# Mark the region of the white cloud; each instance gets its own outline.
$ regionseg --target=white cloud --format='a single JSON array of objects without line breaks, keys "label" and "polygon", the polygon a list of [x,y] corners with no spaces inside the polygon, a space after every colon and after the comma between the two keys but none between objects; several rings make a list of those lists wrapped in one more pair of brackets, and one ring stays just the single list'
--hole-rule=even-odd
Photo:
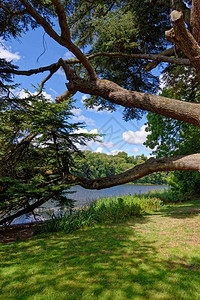
[{"label": "white cloud", "polygon": [[80,133],[78,134],[83,133],[89,133],[87,129],[79,128],[79,129],[74,131],[74,133]]},{"label": "white cloud", "polygon": [[16,91],[17,96],[20,98],[28,98],[29,97],[31,93],[26,92],[23,88],[22,90],[18,91]]},{"label": "white cloud", "polygon": [[85,117],[86,116],[82,115],[82,110],[79,108],[74,108],[71,110],[74,115],[73,117],[73,121],[80,122],[84,122],[88,125],[93,125],[91,126],[95,125],[95,121],[93,119]]},{"label": "white cloud", "polygon": [[[23,89],[22,90],[18,91],[20,90],[16,90],[16,95],[20,98],[27,98],[31,95],[37,95],[37,92],[31,93],[32,92],[28,92]],[[52,96],[44,91],[43,93],[42,91],[42,94],[45,98],[46,99],[50,100],[52,103],[53,99]]]},{"label": "white cloud", "polygon": [[111,148],[115,146],[115,144],[111,142],[105,142],[101,141],[103,142],[99,142],[99,144],[106,148],[110,149]]},{"label": "white cloud", "polygon": [[150,147],[143,145],[143,148],[148,151],[152,151],[150,152],[155,151],[156,151],[159,145],[156,145],[152,150]]},{"label": "white cloud", "polygon": [[138,145],[139,144],[143,144],[146,140],[148,133],[145,131],[146,125],[143,125],[140,129],[140,130],[135,132],[133,131],[127,131],[123,133],[123,140],[127,142],[129,144],[134,144]]},{"label": "white cloud", "polygon": [[[46,99],[50,100],[52,102],[53,100],[52,96],[44,91],[43,90],[42,94],[45,98]],[[38,93],[36,92],[32,95],[36,95]]]},{"label": "white cloud", "polygon": [[58,92],[51,88],[49,90],[55,94],[56,95],[58,95]]},{"label": "white cloud", "polygon": [[78,116],[80,116],[82,112],[83,111],[79,108],[73,108],[71,111],[73,115]]},{"label": "white cloud", "polygon": [[109,114],[113,112],[106,109],[100,110],[98,110],[102,107],[99,105],[97,106],[92,107],[94,108],[88,108],[86,109],[90,112],[101,114],[104,114],[107,113],[105,114],[109,113]]},{"label": "white cloud", "polygon": [[114,150],[113,150],[107,153],[107,155],[113,155],[113,156],[118,154],[119,153],[124,151],[117,149],[116,149]]},{"label": "white cloud", "polygon": [[85,94],[84,94],[81,99],[81,102],[84,103],[84,101],[89,97]]},{"label": "white cloud", "polygon": [[103,148],[101,147],[99,147],[93,152],[98,153],[102,153],[103,152]]},{"label": "white cloud", "polygon": [[[97,148],[95,151],[96,153],[98,148],[98,152],[100,152],[102,148],[102,152],[105,147],[107,150],[112,148],[116,145],[114,143],[110,142],[104,142],[102,136],[97,136],[97,141],[89,141],[87,142],[87,146],[80,146],[76,145],[82,150],[88,150],[92,151],[94,147],[98,147]],[[95,134],[99,134],[98,129],[93,129],[89,131],[87,129],[81,128],[77,130],[76,129],[75,133],[86,133]],[[113,155],[112,153],[111,155]]]},{"label": "white cloud", "polygon": [[167,83],[166,82],[166,78],[163,77],[165,77],[164,74],[161,74],[159,78],[159,86],[157,94],[163,93],[162,92],[165,87],[166,89]]},{"label": "white cloud", "polygon": [[64,54],[64,58],[65,60],[69,59],[73,59],[76,57],[69,51],[68,51]]},{"label": "white cloud", "polygon": [[139,151],[140,150],[136,147],[135,146],[132,150],[133,153],[138,153]]},{"label": "white cloud", "polygon": [[21,56],[20,57],[19,52],[12,53],[12,51],[11,47],[7,47],[5,46],[3,41],[1,39],[0,41],[0,57],[6,59],[8,61],[16,61],[20,60]]},{"label": "white cloud", "polygon": [[84,115],[79,115],[81,116],[74,116],[73,119],[74,121],[79,122],[83,122],[87,124],[88,125],[93,125],[91,126],[95,125],[95,121],[93,119],[85,117]]},{"label": "white cloud", "polygon": [[92,134],[98,134],[98,129],[93,129],[89,132]]}]

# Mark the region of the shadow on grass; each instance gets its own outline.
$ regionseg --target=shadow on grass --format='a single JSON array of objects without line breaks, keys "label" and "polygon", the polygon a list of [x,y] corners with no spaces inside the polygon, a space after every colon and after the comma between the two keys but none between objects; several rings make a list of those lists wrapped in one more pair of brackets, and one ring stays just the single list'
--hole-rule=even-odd
[{"label": "shadow on grass", "polygon": [[[133,223],[108,226],[100,226],[96,228],[91,228],[71,234],[65,235],[64,233],[41,235],[29,241],[23,241],[8,245],[1,245],[1,260],[2,268],[0,281],[2,285],[0,299],[97,299],[199,299],[199,276],[198,269],[200,265],[200,260],[196,257],[191,258],[190,264],[181,262],[176,259],[168,259],[161,257],[156,248],[154,241],[145,240],[136,235]],[[142,219],[138,222],[146,222],[146,219]]]},{"label": "shadow on grass", "polygon": [[179,203],[176,206],[175,204],[166,206],[161,209],[161,214],[162,212],[163,216],[166,216],[174,218],[192,218],[200,214],[200,200],[196,200],[196,201],[187,202]]}]

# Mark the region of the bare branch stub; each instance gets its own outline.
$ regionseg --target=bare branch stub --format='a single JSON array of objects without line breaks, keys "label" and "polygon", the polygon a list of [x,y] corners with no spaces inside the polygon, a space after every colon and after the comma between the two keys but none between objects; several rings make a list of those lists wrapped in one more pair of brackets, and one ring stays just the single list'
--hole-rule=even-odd
[{"label": "bare branch stub", "polygon": [[188,58],[193,66],[195,67],[196,71],[200,77],[200,48],[197,42],[193,36],[186,27],[183,19],[183,15],[181,12],[177,11],[173,11],[170,15],[171,20],[173,25],[173,28],[168,31],[165,32],[167,40],[172,43],[173,43],[179,47],[182,51]]},{"label": "bare branch stub", "polygon": [[67,100],[72,97],[72,96],[76,94],[77,91],[76,90],[72,91],[66,90],[64,93],[59,96],[56,97],[55,100],[56,103],[61,103]]}]

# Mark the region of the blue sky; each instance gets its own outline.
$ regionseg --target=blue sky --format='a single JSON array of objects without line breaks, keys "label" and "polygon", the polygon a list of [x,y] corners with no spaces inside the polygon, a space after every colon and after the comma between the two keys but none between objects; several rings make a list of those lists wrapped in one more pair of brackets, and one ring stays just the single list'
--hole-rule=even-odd
[{"label": "blue sky", "polygon": [[[88,150],[110,154],[111,155],[116,154],[120,151],[124,151],[128,153],[129,156],[134,155],[139,155],[144,154],[149,157],[152,150],[146,148],[143,144],[146,139],[147,134],[145,131],[145,127],[146,117],[144,116],[141,121],[134,120],[126,122],[122,119],[122,114],[123,108],[119,107],[116,112],[112,112],[104,111],[98,112],[97,109],[84,109],[83,100],[90,95],[78,93],[74,96],[76,109],[73,109],[74,116],[71,121],[79,121],[84,122],[86,126],[84,132],[100,133],[105,135],[101,138],[101,142],[90,142],[84,150]],[[44,35],[44,30],[40,28],[27,33],[17,40],[5,41],[7,42],[1,40],[0,47],[0,56],[12,61],[21,69],[26,70],[48,65],[57,61],[61,57],[65,59],[72,57],[71,53],[65,48],[59,45],[46,34]],[[66,89],[65,83],[66,79],[64,74],[60,69],[45,85],[44,94],[53,101],[55,97],[63,93]],[[29,76],[15,76],[15,83],[21,83],[21,85],[18,89],[18,93],[23,96],[24,92],[22,88],[27,89],[34,94],[35,90],[32,85],[38,86],[48,74],[46,71],[46,73]],[[42,56],[44,49],[43,43],[45,43],[46,51]]]}]

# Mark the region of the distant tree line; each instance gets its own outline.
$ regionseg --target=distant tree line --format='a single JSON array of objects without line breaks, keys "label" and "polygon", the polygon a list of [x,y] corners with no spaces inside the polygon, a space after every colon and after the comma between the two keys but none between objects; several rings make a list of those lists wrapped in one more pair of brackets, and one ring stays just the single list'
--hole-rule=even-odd
[{"label": "distant tree line", "polygon": [[[102,153],[97,153],[88,151],[84,151],[82,155],[78,154],[75,154],[74,161],[74,166],[71,171],[76,175],[82,176],[82,177],[90,179],[100,178],[116,174],[119,174],[127,170],[132,168],[137,165],[146,162],[148,159],[144,154],[135,156],[129,156],[124,152],[120,152],[116,155],[109,155]],[[169,176],[169,172],[156,172],[158,173],[153,173],[144,177],[134,181],[134,183],[143,184],[156,184],[158,185],[167,184],[167,180]]]}]

